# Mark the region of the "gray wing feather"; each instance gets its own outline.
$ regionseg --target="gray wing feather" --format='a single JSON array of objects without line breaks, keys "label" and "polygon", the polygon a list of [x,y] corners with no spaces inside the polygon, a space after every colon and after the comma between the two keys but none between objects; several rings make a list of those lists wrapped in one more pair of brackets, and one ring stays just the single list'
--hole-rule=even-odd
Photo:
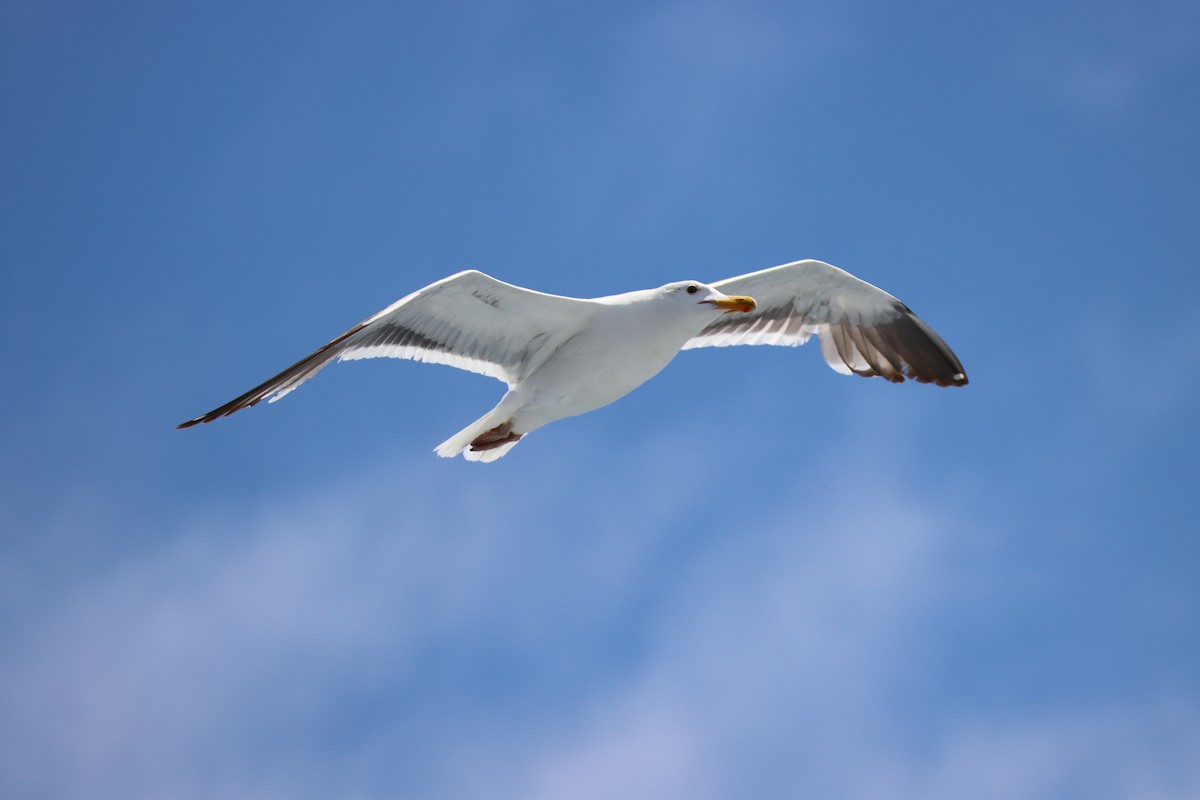
[{"label": "gray wing feather", "polygon": [[268,399],[270,403],[288,394],[332,361],[390,357],[443,364],[497,378],[513,387],[577,330],[595,306],[589,301],[541,293],[508,284],[476,271],[465,271],[444,279],[402,298],[266,381],[224,405],[177,426],[183,428],[212,421]]},{"label": "gray wing feather", "polygon": [[844,271],[816,260],[800,261],[717,282],[714,287],[726,293],[752,296],[759,305],[753,313],[725,315],[684,345],[684,349],[712,346],[755,345],[760,344],[798,346],[817,333],[825,361],[839,373],[882,377],[895,383],[907,379],[944,386],[965,386],[968,381],[961,363],[943,339],[895,297]]}]

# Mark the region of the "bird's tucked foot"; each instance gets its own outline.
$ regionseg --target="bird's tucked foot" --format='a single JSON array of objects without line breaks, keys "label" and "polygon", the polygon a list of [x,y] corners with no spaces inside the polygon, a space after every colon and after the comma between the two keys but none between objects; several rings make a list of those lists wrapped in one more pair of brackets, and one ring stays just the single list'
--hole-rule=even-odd
[{"label": "bird's tucked foot", "polygon": [[508,421],[491,429],[474,439],[469,446],[472,451],[481,451],[493,449],[520,440],[523,434],[512,432],[512,422]]}]

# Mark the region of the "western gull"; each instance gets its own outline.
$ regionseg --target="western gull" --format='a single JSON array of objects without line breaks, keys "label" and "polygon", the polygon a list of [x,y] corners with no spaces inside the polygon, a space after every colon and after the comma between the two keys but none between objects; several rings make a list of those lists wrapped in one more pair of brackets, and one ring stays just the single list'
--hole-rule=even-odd
[{"label": "western gull", "polygon": [[737,345],[800,345],[817,333],[825,360],[837,372],[951,386],[968,384],[962,365],[942,338],[893,296],[837,267],[815,260],[803,260],[707,284],[697,281],[675,282],[656,288],[591,299],[556,296],[512,285],[473,270],[452,275],[404,297],[250,391],[205,414],[180,424],[179,429],[209,422],[265,400],[274,403],[333,361],[389,357],[444,364],[494,377],[506,383],[509,389],[495,408],[436,448],[438,456],[488,462],[502,457],[528,433],[556,420],[585,413],[619,399],[661,371],[680,350]]}]

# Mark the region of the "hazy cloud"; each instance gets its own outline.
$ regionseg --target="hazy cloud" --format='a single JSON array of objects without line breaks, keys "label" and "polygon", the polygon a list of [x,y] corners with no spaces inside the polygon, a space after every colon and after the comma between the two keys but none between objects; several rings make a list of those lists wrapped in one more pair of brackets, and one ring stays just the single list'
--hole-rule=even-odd
[{"label": "hazy cloud", "polygon": [[[923,710],[915,721],[906,695],[926,670],[947,668],[926,644],[955,602],[989,581],[962,552],[963,519],[880,470],[861,471],[870,430],[832,449],[835,479],[814,481],[799,471],[748,524],[694,542],[680,521],[719,490],[682,418],[594,490],[595,508],[560,499],[578,467],[567,460],[513,476],[540,491],[512,497],[482,483],[436,478],[422,466],[367,469],[338,487],[181,523],[158,553],[132,560],[78,592],[3,659],[1,698],[11,737],[1,761],[9,790],[19,793],[131,797],[256,796],[260,797],[389,796],[401,786],[431,797],[721,797],[803,791],[852,797],[955,797],[985,785],[984,796],[1054,797],[1066,789],[1138,791],[1144,796],[1184,797],[1198,782],[1183,745],[1156,749],[1153,740],[1200,743],[1192,718],[1194,697],[1065,712],[1026,707],[1002,722],[970,707]],[[663,492],[661,470],[687,464]],[[474,696],[460,696],[464,675],[475,675]],[[397,503],[396,486],[422,503]],[[505,690],[488,695],[489,671]],[[619,509],[638,509],[633,523]]]}]

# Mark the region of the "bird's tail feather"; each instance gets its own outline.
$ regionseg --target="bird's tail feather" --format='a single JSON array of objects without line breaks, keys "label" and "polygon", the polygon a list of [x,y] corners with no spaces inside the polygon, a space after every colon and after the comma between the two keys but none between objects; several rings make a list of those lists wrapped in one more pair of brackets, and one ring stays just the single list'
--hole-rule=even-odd
[{"label": "bird's tail feather", "polygon": [[469,461],[491,462],[501,458],[519,442],[520,436],[485,449],[471,449],[472,443],[482,436],[505,423],[499,408],[495,408],[435,448],[436,454],[447,459],[461,454]]}]

